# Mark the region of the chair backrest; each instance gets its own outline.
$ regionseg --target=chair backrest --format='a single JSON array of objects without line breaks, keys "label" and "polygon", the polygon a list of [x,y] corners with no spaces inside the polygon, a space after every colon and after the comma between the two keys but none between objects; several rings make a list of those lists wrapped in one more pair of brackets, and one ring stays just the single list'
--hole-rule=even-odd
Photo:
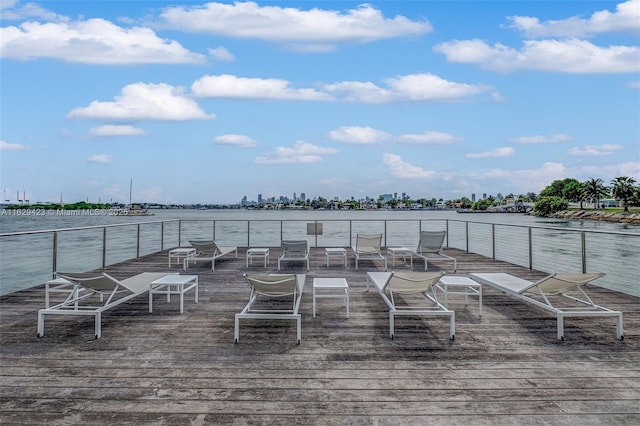
[{"label": "chair backrest", "polygon": [[387,287],[391,292],[401,294],[407,294],[424,293],[430,290],[444,274],[444,272],[429,272],[419,273],[393,273],[387,285]]},{"label": "chair backrest", "polygon": [[245,274],[244,276],[252,287],[252,291],[264,295],[275,297],[285,296],[295,294],[297,293],[297,278],[295,274]]},{"label": "chair backrest", "polygon": [[306,240],[283,240],[282,242],[283,254],[285,258],[305,258],[308,254],[308,244]]},{"label": "chair backrest", "polygon": [[209,255],[214,256],[218,251],[217,245],[214,241],[206,240],[207,241],[199,240],[191,240],[189,242],[194,249],[195,249],[197,254],[202,255]]},{"label": "chair backrest", "polygon": [[66,279],[73,283],[98,292],[110,291],[118,287],[119,283],[109,276],[101,273],[89,272],[82,273],[70,272],[56,272],[56,276]]},{"label": "chair backrest", "polygon": [[605,275],[604,273],[587,273],[583,274],[553,274],[540,280],[527,289],[526,292],[531,293],[543,293],[547,295],[554,295],[561,294],[574,287],[586,284]]},{"label": "chair backrest", "polygon": [[445,240],[447,231],[420,231],[420,238],[416,252],[420,254],[421,253],[441,253]]},{"label": "chair backrest", "polygon": [[373,254],[379,254],[381,249],[382,234],[357,234],[356,239],[356,253]]}]

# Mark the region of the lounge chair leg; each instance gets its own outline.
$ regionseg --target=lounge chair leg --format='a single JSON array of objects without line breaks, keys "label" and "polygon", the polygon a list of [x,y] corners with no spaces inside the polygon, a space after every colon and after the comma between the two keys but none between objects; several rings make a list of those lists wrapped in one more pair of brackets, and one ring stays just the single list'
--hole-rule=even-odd
[{"label": "lounge chair leg", "polygon": [[558,340],[563,341],[564,339],[564,324],[563,317],[560,313],[557,316],[557,336]]},{"label": "lounge chair leg", "polygon": [[623,323],[623,318],[621,313],[620,315],[616,317],[616,329],[617,337],[620,341],[624,340]]},{"label": "lounge chair leg", "polygon": [[38,314],[37,337],[43,337],[44,335],[44,316],[40,311]]},{"label": "lounge chair leg", "polygon": [[452,311],[450,321],[450,340],[454,340],[455,338],[455,311]]},{"label": "lounge chair leg", "polygon": [[235,318],[234,335],[234,339],[236,345],[239,341],[239,319],[237,315],[236,314]]},{"label": "lounge chair leg", "polygon": [[393,339],[394,339],[394,315],[390,313],[389,318],[390,334],[390,338]]},{"label": "lounge chair leg", "polygon": [[95,339],[97,339],[101,337],[101,314],[99,311],[95,316]]}]

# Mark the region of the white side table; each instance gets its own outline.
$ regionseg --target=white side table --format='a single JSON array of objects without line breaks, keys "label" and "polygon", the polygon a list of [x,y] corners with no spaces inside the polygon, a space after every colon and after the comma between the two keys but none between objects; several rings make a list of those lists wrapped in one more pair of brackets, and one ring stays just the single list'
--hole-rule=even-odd
[{"label": "white side table", "polygon": [[171,294],[180,294],[180,313],[183,313],[184,299],[184,294],[191,289],[195,289],[195,303],[198,303],[198,275],[187,275],[171,274],[156,280],[150,283],[149,298],[149,312],[152,312],[153,294],[167,294],[167,301],[170,301]]},{"label": "white side table", "polygon": [[182,265],[185,259],[194,256],[196,252],[194,248],[190,247],[181,247],[170,250],[168,255],[168,259],[169,269],[172,265],[172,259],[175,259],[178,265]]},{"label": "white side table", "polygon": [[345,249],[343,248],[325,248],[325,252],[327,268],[329,267],[330,257],[340,257],[343,259],[345,268],[347,267],[347,254]]},{"label": "white side table", "polygon": [[[349,318],[349,287],[346,278],[314,278],[313,283],[313,317],[316,318],[316,298],[342,298],[346,307],[346,318]],[[329,293],[319,293],[320,290],[326,290],[331,292]]]},{"label": "white side table", "polygon": [[264,262],[264,268],[269,264],[269,248],[248,248],[246,255],[246,267],[248,268],[250,264],[252,264],[254,258],[263,258]]},{"label": "white side table", "polygon": [[396,257],[401,257],[405,264],[408,257],[409,258],[411,267],[413,266],[412,261],[413,257],[412,252],[409,248],[403,247],[387,247],[387,253],[392,259],[392,266],[395,266],[395,261]]},{"label": "white side table", "polygon": [[444,306],[448,308],[448,295],[452,294],[463,295],[465,296],[465,306],[468,305],[468,298],[470,294],[478,297],[479,309],[479,316],[482,316],[482,285],[465,276],[451,276],[445,275],[436,283],[435,287],[444,293]]}]

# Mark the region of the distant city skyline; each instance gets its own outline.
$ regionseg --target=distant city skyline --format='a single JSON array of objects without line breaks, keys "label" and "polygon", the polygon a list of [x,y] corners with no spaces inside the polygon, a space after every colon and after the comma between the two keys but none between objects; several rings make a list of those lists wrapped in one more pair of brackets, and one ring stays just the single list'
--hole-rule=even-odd
[{"label": "distant city skyline", "polygon": [[132,179],[132,199],[165,204],[238,203],[243,194],[290,194],[302,187],[308,196],[360,198],[402,190],[414,198],[457,199],[475,193],[538,193],[553,180],[601,178],[605,183],[620,175],[640,180],[640,0],[615,1],[372,1],[186,1],[39,1],[1,0],[0,5],[0,185],[10,200],[17,194],[30,201],[84,200],[127,203]]}]

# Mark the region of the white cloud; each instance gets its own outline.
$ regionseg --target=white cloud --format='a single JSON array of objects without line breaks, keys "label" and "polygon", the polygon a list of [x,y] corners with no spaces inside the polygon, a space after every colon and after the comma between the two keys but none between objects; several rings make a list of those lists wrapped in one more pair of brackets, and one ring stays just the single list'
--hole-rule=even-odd
[{"label": "white cloud", "polygon": [[19,27],[11,26],[0,28],[0,57],[21,60],[30,60],[40,58],[50,58],[77,63],[121,65],[126,64],[184,64],[205,63],[205,55],[189,52],[177,42],[159,38],[151,29],[139,27],[124,28],[102,19],[91,19],[84,21],[52,23],[24,22]]},{"label": "white cloud", "polygon": [[598,145],[600,146],[592,145],[587,145],[580,147],[576,147],[569,149],[568,154],[576,156],[602,156],[611,155],[615,151],[625,148],[621,145],[611,144]]},{"label": "white cloud", "polygon": [[9,143],[3,140],[0,140],[0,151],[15,151],[26,150],[30,149],[30,146],[14,143]]},{"label": "white cloud", "polygon": [[330,131],[328,135],[330,139],[335,141],[356,144],[375,144],[389,139],[391,135],[383,131],[369,127],[349,126],[343,126],[335,130]]},{"label": "white cloud", "polygon": [[462,138],[451,135],[447,133],[434,131],[426,131],[421,134],[405,134],[398,137],[397,140],[400,142],[419,144],[442,145],[447,145],[461,142]]},{"label": "white cloud", "polygon": [[628,88],[635,89],[640,89],[640,81],[628,81],[626,85]]},{"label": "white cloud", "polygon": [[97,154],[87,158],[87,161],[93,163],[111,163],[113,159],[111,155],[105,154]]},{"label": "white cloud", "polygon": [[272,78],[268,79],[238,77],[226,74],[224,75],[213,75],[203,76],[192,84],[191,89],[194,96],[201,97],[230,98],[255,99],[298,100],[331,100],[330,96],[312,89],[296,89],[290,86],[290,83],[285,80]]},{"label": "white cloud", "polygon": [[274,152],[266,156],[256,158],[254,162],[261,164],[282,164],[313,163],[322,161],[322,155],[330,155],[338,153],[337,149],[321,147],[313,144],[302,141],[297,141],[292,146],[288,147],[281,146],[276,148]]},{"label": "white cloud", "polygon": [[92,101],[89,106],[76,108],[67,113],[67,118],[81,118],[126,121],[149,120],[157,120],[176,121],[216,119],[214,114],[208,115],[200,108],[194,100],[184,95],[182,89],[165,84],[155,84],[136,83],[125,86],[122,90],[120,95],[116,96],[114,102],[108,102]]},{"label": "white cloud", "polygon": [[282,43],[298,50],[325,51],[334,49],[337,43],[361,43],[390,38],[423,34],[432,31],[432,27],[427,20],[415,21],[398,15],[391,19],[385,18],[379,10],[368,4],[364,4],[344,12],[315,8],[308,10],[276,6],[261,6],[253,2],[237,2],[230,4],[212,2],[199,6],[184,6],[168,7],[161,13],[162,25],[184,31],[206,33],[218,36],[259,39]]},{"label": "white cloud", "polygon": [[514,16],[507,18],[510,22],[508,27],[521,32],[527,37],[577,37],[616,32],[626,32],[638,34],[640,26],[640,0],[631,0],[617,5],[615,13],[605,10],[596,12],[587,19],[576,16],[560,20],[552,20],[540,22],[539,18],[523,16]]},{"label": "white cloud", "polygon": [[427,178],[436,176],[436,172],[426,170],[418,166],[413,165],[402,160],[402,159],[398,154],[386,153],[383,156],[383,163],[388,166],[390,174],[396,178],[405,179]]},{"label": "white cloud", "polygon": [[103,125],[90,129],[90,134],[97,137],[105,137],[128,136],[143,136],[147,133],[143,130],[130,125]]},{"label": "white cloud", "polygon": [[294,88],[288,80],[272,78],[255,78],[239,77],[232,75],[225,74],[221,75],[206,75],[195,81],[191,87],[192,94],[197,97],[210,98],[289,100],[318,101],[340,101],[375,104],[393,102],[449,101],[462,99],[490,91],[490,87],[448,81],[432,74],[415,74],[386,79],[387,88],[381,87],[371,82],[345,81],[322,85],[317,88]]},{"label": "white cloud", "polygon": [[478,153],[474,153],[466,154],[465,157],[473,159],[478,158],[503,158],[512,156],[515,152],[514,148],[508,147],[500,147],[495,149]]},{"label": "white cloud", "polygon": [[325,90],[349,102],[374,103],[383,103],[397,101],[445,101],[462,99],[487,92],[492,89],[491,87],[452,82],[430,73],[414,74],[385,79],[386,89],[369,82],[345,81],[324,85]]},{"label": "white cloud", "polygon": [[565,134],[554,134],[547,136],[539,135],[515,137],[510,139],[510,142],[520,144],[545,144],[556,143],[569,142],[573,140],[573,137]]},{"label": "white cloud", "polygon": [[57,14],[48,10],[33,2],[22,4],[15,0],[0,0],[0,20],[4,21],[15,20],[22,20],[31,18],[35,18],[50,21],[58,21],[63,22],[68,20],[68,18]]},{"label": "white cloud", "polygon": [[214,138],[216,144],[225,145],[236,146],[248,148],[257,146],[256,141],[249,137],[244,135],[227,134],[225,135],[221,135]]},{"label": "white cloud", "polygon": [[343,126],[339,128],[331,131],[328,134],[329,139],[340,142],[356,144],[374,144],[386,142],[392,142],[418,144],[445,145],[461,142],[462,138],[456,137],[444,132],[426,131],[420,134],[405,134],[397,136],[391,134],[371,127],[349,126]]},{"label": "white cloud", "polygon": [[517,50],[500,44],[492,46],[481,40],[463,40],[440,43],[434,47],[434,51],[445,55],[449,62],[478,64],[483,68],[504,72],[512,72],[520,70],[528,70],[551,71],[578,74],[605,73],[611,74],[635,72],[640,71],[640,47],[632,46],[617,46],[599,47],[587,41],[577,39],[525,41],[521,50]]},{"label": "white cloud", "polygon": [[208,49],[208,52],[211,57],[220,61],[227,62],[234,61],[235,59],[234,55],[231,54],[226,48],[222,47],[217,47],[219,48],[214,48]]}]

